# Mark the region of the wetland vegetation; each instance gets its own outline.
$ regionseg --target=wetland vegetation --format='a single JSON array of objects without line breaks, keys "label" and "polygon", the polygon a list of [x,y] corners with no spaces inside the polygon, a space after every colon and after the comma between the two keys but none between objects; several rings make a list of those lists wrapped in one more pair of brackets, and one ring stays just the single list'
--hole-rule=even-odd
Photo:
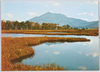
[{"label": "wetland vegetation", "polygon": [[94,36],[98,36],[98,29],[94,29],[82,28],[71,27],[68,25],[58,26],[59,24],[48,23],[44,23],[41,25],[37,23],[33,22],[26,21],[26,22],[10,21],[3,21],[1,22],[2,26],[2,34],[31,34],[45,35],[45,37],[22,37],[20,38],[16,37],[18,38],[6,37],[2,37],[2,43],[1,41],[2,45],[2,70],[5,71],[15,71],[20,70],[20,71],[24,70],[22,71],[33,70],[64,70],[64,67],[59,65],[59,64],[52,63],[48,63],[41,65],[28,65],[20,63],[14,64],[15,63],[19,61],[21,62],[24,59],[34,56],[35,52],[35,50],[31,47],[34,46],[48,42],[88,42],[91,40],[89,39],[83,38],[67,37],[49,37],[46,35],[77,35]]},{"label": "wetland vegetation", "polygon": [[98,2],[96,1],[71,1],[73,0],[65,1],[45,1],[47,0],[39,1],[4,1],[2,0],[1,5],[1,56],[1,70],[4,71],[55,71],[73,71],[78,70],[76,71],[89,70],[87,71],[95,70],[99,70],[99,27],[98,22],[99,24],[98,17]]},{"label": "wetland vegetation", "polygon": [[30,47],[33,46],[43,43],[48,42],[77,42],[77,41],[81,42],[90,41],[89,39],[83,38],[72,38],[56,37],[26,37],[18,38],[6,37],[2,37],[2,70],[24,70],[24,69],[27,70],[61,70],[64,68],[59,66],[60,65],[51,64],[47,64],[43,66],[37,66],[39,65],[34,66],[19,64],[14,65],[14,64],[10,62],[17,59],[20,59],[27,58],[27,56],[29,56],[34,55],[35,51]]}]

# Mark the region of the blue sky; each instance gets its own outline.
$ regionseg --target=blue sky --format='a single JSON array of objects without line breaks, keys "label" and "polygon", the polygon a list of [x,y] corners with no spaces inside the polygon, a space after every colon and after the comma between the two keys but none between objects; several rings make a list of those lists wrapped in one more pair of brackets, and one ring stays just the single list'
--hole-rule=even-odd
[{"label": "blue sky", "polygon": [[4,20],[12,20],[25,21],[34,17],[39,16],[47,12],[58,13],[60,13],[66,15],[68,17],[70,17],[84,20],[89,21],[94,21],[98,20],[98,2],[96,0],[92,1],[86,0],[88,1],[2,1],[1,6],[1,19]]}]

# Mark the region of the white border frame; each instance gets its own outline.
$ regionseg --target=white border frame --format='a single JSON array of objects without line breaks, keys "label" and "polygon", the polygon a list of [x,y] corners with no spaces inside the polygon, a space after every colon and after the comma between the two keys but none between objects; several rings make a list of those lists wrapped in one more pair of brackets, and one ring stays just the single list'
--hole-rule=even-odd
[{"label": "white border frame", "polygon": [[[1,56],[1,1],[69,1],[67,0],[0,0],[0,58]],[[98,1],[98,13],[99,27],[99,34],[100,32],[100,0],[69,0],[72,1]],[[97,71],[55,71],[58,72],[100,72],[100,52],[99,55],[99,70]],[[1,72],[1,57],[0,59],[0,72]],[[48,72],[46,71],[35,71],[38,72]],[[100,42],[100,34],[99,36],[99,44]],[[100,51],[100,43],[99,45],[99,53]],[[27,71],[30,72],[36,72],[34,71]],[[22,72],[27,72],[25,71],[19,71]],[[55,72],[53,71],[47,71],[50,72]],[[12,72],[14,71],[9,71]],[[18,72],[17,70],[16,72]]]}]

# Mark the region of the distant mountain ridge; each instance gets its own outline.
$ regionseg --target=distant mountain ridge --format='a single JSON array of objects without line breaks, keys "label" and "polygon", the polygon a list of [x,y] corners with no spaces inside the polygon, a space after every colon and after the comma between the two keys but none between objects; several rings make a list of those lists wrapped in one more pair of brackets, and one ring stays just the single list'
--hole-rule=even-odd
[{"label": "distant mountain ridge", "polygon": [[99,22],[97,21],[93,21],[89,23],[90,24],[85,26],[85,27],[94,28],[92,29],[97,28],[99,27]]},{"label": "distant mountain ridge", "polygon": [[56,13],[54,13],[48,12],[40,16],[32,18],[33,19],[29,19],[30,22],[38,22],[40,24],[45,23],[43,22],[48,23],[58,23],[60,26],[67,25],[67,24],[73,27],[86,27],[90,28],[93,27],[97,27],[98,25],[98,21],[94,21],[90,22],[86,21],[80,19],[70,18],[64,15],[59,13],[60,14]]}]

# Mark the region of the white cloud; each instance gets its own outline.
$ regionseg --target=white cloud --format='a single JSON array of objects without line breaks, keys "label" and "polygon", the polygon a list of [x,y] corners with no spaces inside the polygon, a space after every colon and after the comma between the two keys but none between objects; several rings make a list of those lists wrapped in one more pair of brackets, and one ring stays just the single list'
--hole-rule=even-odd
[{"label": "white cloud", "polygon": [[88,1],[85,2],[88,4],[98,4],[98,1],[93,1],[88,0]]},{"label": "white cloud", "polygon": [[81,13],[84,15],[85,15],[88,13],[86,12]]},{"label": "white cloud", "polygon": [[87,67],[81,66],[82,67],[78,67],[78,69],[85,70],[87,70]]},{"label": "white cloud", "polygon": [[94,1],[95,4],[98,4],[98,1]]},{"label": "white cloud", "polygon": [[78,15],[86,15],[87,13],[88,12],[84,12],[82,13],[78,13]]},{"label": "white cloud", "polygon": [[78,52],[78,54],[82,54],[82,52]]},{"label": "white cloud", "polygon": [[[82,18],[80,19],[88,21],[88,18]],[[84,45],[86,45],[85,43]]]},{"label": "white cloud", "polygon": [[88,56],[92,55],[92,52],[88,52],[90,53],[87,53],[84,55]]},{"label": "white cloud", "polygon": [[61,53],[58,51],[55,51],[52,53],[57,55]]},{"label": "white cloud", "polygon": [[79,5],[83,5],[81,2]]},{"label": "white cloud", "polygon": [[53,47],[55,45],[50,45],[50,47]]},{"label": "white cloud", "polygon": [[92,2],[88,0],[89,1],[86,1],[87,4],[91,4]]},{"label": "white cloud", "polygon": [[93,53],[92,56],[95,57],[100,55],[97,53]]},{"label": "white cloud", "polygon": [[61,4],[59,3],[54,3],[54,6],[59,6]]},{"label": "white cloud", "polygon": [[81,15],[81,13],[78,13],[78,15]]},{"label": "white cloud", "polygon": [[87,56],[93,55],[92,56],[92,57],[96,57],[100,55],[96,52],[90,52],[85,54]]},{"label": "white cloud", "polygon": [[49,12],[53,13],[55,12],[51,11]]},{"label": "white cloud", "polygon": [[90,12],[92,13],[83,12],[82,13],[78,13],[78,15],[87,15],[94,16],[94,13]]},{"label": "white cloud", "polygon": [[45,51],[45,53],[48,53],[48,51]]},{"label": "white cloud", "polygon": [[91,54],[87,53],[84,55],[88,56]]},{"label": "white cloud", "polygon": [[8,13],[5,15],[10,18],[14,17],[13,16],[12,14]]},{"label": "white cloud", "polygon": [[92,13],[88,13],[88,15],[93,16],[95,15]]},{"label": "white cloud", "polygon": [[48,5],[45,5],[45,7],[48,7]]},{"label": "white cloud", "polygon": [[32,16],[35,15],[35,12],[28,12],[28,14]]}]

